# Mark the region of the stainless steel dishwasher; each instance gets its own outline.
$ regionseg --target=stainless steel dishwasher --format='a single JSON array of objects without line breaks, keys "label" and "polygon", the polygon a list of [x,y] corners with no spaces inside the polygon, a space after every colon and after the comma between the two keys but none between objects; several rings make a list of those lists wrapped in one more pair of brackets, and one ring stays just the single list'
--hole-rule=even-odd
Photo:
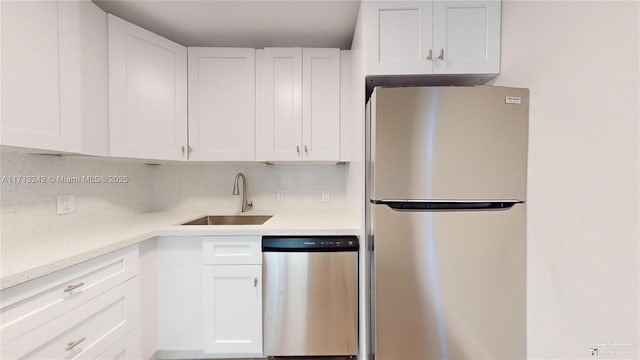
[{"label": "stainless steel dishwasher", "polygon": [[264,236],[262,240],[263,260],[264,352],[265,356],[355,356],[357,352],[357,291],[358,239],[354,236]]}]

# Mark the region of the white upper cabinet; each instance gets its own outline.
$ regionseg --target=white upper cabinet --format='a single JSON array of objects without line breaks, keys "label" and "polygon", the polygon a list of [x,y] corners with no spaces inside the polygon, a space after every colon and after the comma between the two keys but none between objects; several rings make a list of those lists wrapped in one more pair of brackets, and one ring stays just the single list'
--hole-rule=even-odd
[{"label": "white upper cabinet", "polygon": [[188,48],[189,104],[189,160],[226,161],[255,161],[255,49],[231,48]]},{"label": "white upper cabinet", "polygon": [[59,23],[58,2],[2,1],[2,144],[67,151],[77,151],[80,146],[80,128],[79,117],[70,117],[63,115],[59,100],[64,90],[60,73],[60,50],[58,33]]},{"label": "white upper cabinet", "polygon": [[501,5],[499,1],[435,1],[434,6],[433,45],[435,60],[433,64],[433,73],[437,74],[492,73],[500,73],[500,45]]},{"label": "white upper cabinet", "polygon": [[111,155],[132,158],[175,160],[187,159],[187,48],[113,16],[109,15],[109,105]]},{"label": "white upper cabinet", "polygon": [[366,8],[367,44],[367,75],[446,74],[494,74],[499,72],[500,58],[500,22],[501,6],[500,1],[394,1],[365,3]]},{"label": "white upper cabinet", "polygon": [[[81,73],[81,94],[82,142],[82,153],[92,155],[109,156],[109,97],[108,54],[108,17],[106,13],[92,2],[81,0],[76,2],[79,13],[79,29],[78,34],[80,43]],[[65,1],[66,6],[72,6],[73,2]]]},{"label": "white upper cabinet", "polygon": [[262,82],[258,97],[263,96],[259,104],[265,107],[258,111],[258,118],[256,126],[257,160],[268,161],[276,161],[301,160],[302,108],[302,48],[265,48],[264,53],[264,58],[261,65],[263,73],[259,77]]},{"label": "white upper cabinet", "polygon": [[430,74],[432,65],[429,56],[433,56],[432,43],[432,21],[433,1],[416,1],[412,2],[400,1],[364,3],[367,7],[368,41],[368,68],[371,75],[384,74]]},{"label": "white upper cabinet", "polygon": [[1,144],[6,145],[56,151],[79,152],[101,155],[108,153],[108,132],[93,133],[90,129],[107,127],[107,33],[106,14],[94,4],[86,1],[2,1],[1,5],[2,29],[2,119],[1,123],[2,131]]},{"label": "white upper cabinet", "polygon": [[258,61],[258,77],[258,115],[256,129],[257,152],[256,157],[258,161],[339,161],[340,151],[340,49],[266,48]]},{"label": "white upper cabinet", "polygon": [[319,161],[325,161],[338,160],[340,156],[340,89],[341,84],[340,73],[340,65],[341,57],[339,49],[305,49],[303,51],[303,74],[302,78],[303,90],[302,143],[304,160]]}]

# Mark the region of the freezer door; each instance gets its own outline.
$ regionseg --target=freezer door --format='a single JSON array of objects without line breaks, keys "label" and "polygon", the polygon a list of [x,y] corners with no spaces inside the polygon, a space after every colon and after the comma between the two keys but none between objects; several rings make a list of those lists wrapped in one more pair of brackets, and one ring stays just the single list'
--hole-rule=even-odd
[{"label": "freezer door", "polygon": [[414,211],[397,211],[385,205],[372,205],[373,231],[373,280],[374,348],[376,360],[497,359],[526,359],[525,326],[525,204],[517,204],[507,210],[446,212]]},{"label": "freezer door", "polygon": [[264,252],[263,256],[264,286],[263,306],[264,312],[264,354],[268,356],[308,356],[357,355],[357,252]]},{"label": "freezer door", "polygon": [[528,89],[484,86],[473,87],[441,87],[377,88],[371,100],[371,145],[370,154],[372,177],[372,199],[508,199],[525,200],[527,157],[528,111]]}]

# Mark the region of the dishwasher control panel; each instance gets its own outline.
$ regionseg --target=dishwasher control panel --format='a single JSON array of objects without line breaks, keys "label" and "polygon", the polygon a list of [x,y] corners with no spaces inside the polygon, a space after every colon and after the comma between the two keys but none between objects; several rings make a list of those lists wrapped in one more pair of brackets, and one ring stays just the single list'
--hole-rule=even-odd
[{"label": "dishwasher control panel", "polygon": [[311,252],[315,251],[320,252],[358,251],[359,245],[357,236],[262,236],[262,248],[263,252]]}]

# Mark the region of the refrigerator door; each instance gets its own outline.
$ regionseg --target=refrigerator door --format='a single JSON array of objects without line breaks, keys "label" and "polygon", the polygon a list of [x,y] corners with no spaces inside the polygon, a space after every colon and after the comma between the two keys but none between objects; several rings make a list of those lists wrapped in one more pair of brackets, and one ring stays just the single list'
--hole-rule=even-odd
[{"label": "refrigerator door", "polygon": [[376,360],[483,359],[526,359],[525,258],[525,204],[515,204],[510,209],[450,212],[434,211],[397,211],[386,205],[372,205],[373,235],[373,278],[374,348]]},{"label": "refrigerator door", "polygon": [[376,88],[371,100],[371,150],[371,199],[466,199],[470,200],[503,199],[525,200],[527,157],[528,111],[528,89],[485,86],[472,87],[432,87]]}]

